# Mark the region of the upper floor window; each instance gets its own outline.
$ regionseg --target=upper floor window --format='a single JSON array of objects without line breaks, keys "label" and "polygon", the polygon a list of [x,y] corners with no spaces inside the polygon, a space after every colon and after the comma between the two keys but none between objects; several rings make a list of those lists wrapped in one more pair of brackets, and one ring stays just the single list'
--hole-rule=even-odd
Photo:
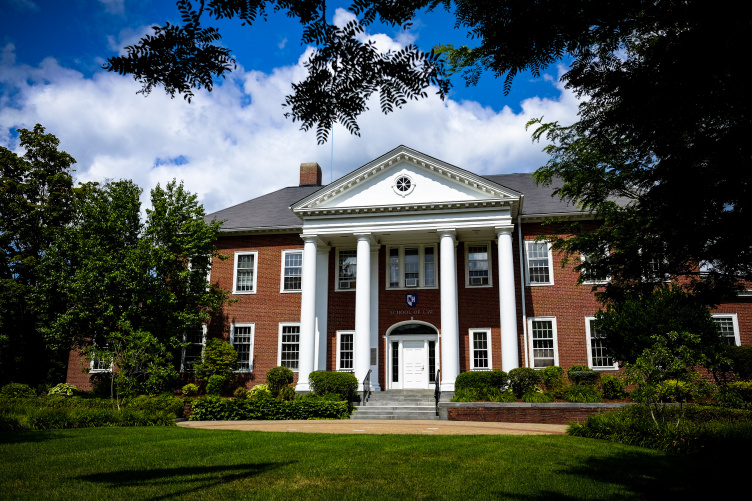
[{"label": "upper floor window", "polygon": [[346,290],[355,289],[357,276],[357,250],[341,250],[337,249],[337,290]]},{"label": "upper floor window", "polygon": [[740,341],[738,319],[736,313],[729,313],[725,314],[712,314],[712,317],[718,326],[720,332],[730,346],[739,346],[741,345]]},{"label": "upper floor window", "polygon": [[490,249],[488,244],[482,244],[468,243],[466,246],[466,285],[471,287],[476,286],[488,286],[492,284],[491,277],[491,256]]},{"label": "upper floor window", "polygon": [[107,355],[109,346],[105,345],[101,349],[97,349],[96,343],[94,349],[91,355],[90,366],[89,372],[91,373],[112,372],[112,359]]},{"label": "upper floor window", "polygon": [[436,287],[436,247],[432,245],[416,245],[414,246],[396,246],[388,248],[388,271],[387,282],[389,288]]},{"label": "upper floor window", "polygon": [[556,319],[551,317],[544,317],[540,318],[528,318],[528,330],[531,361],[532,368],[543,368],[554,365],[559,365],[558,360],[557,334],[556,331]]},{"label": "upper floor window", "polygon": [[254,333],[255,324],[251,323],[240,323],[238,324],[232,324],[230,336],[230,343],[235,349],[238,355],[237,364],[238,362],[238,372],[252,372],[253,368],[253,355]]},{"label": "upper floor window", "polygon": [[586,336],[587,340],[589,357],[588,362],[590,368],[595,369],[618,369],[618,364],[611,356],[607,348],[607,344],[604,336],[597,331],[594,317],[586,317]]},{"label": "upper floor window", "polygon": [[471,329],[470,334],[470,339],[472,356],[471,361],[471,370],[491,370],[491,340],[490,329]]},{"label": "upper floor window", "polygon": [[300,292],[302,289],[302,276],[303,254],[301,250],[284,250],[282,256],[282,292]]},{"label": "upper floor window", "polygon": [[257,259],[257,251],[237,251],[235,254],[235,259],[233,285],[233,292],[236,294],[256,293]]},{"label": "upper floor window", "polygon": [[553,285],[552,262],[552,256],[550,244],[546,242],[540,242],[532,240],[525,241],[526,251],[527,277],[527,285]]},{"label": "upper floor window", "polygon": [[[585,284],[598,284],[607,283],[609,279],[608,275],[600,274],[591,268],[597,261],[599,256],[581,254],[581,262],[584,267],[581,269],[582,283]],[[602,255],[607,256],[607,252]]]}]

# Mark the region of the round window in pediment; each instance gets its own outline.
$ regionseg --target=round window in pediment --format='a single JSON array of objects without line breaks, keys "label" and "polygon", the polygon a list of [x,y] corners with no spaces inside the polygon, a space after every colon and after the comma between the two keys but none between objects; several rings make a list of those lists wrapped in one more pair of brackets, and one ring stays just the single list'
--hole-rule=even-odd
[{"label": "round window in pediment", "polygon": [[398,195],[405,196],[409,194],[413,191],[415,186],[413,180],[409,176],[404,174],[400,174],[394,181],[393,188]]}]

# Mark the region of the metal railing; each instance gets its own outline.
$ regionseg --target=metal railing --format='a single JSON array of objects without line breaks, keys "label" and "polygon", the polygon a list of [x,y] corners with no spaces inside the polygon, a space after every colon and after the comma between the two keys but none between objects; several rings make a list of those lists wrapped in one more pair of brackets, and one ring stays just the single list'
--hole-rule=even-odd
[{"label": "metal railing", "polygon": [[363,381],[363,392],[362,405],[365,406],[367,401],[370,396],[371,392],[371,385],[370,378],[372,370],[369,368],[368,372]]},{"label": "metal railing", "polygon": [[354,395],[356,391],[357,384],[355,383],[351,383],[348,387],[347,394],[348,410],[349,414],[353,412],[353,405]]},{"label": "metal railing", "polygon": [[441,395],[440,382],[440,369],[436,371],[435,381],[434,379],[435,387],[434,395],[435,401],[435,408],[436,416],[439,416],[439,403]]}]

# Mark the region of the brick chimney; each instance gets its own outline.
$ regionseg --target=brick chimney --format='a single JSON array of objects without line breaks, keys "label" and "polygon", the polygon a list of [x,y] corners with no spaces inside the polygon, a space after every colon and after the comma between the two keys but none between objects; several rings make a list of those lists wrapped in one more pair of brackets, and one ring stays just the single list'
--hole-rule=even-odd
[{"label": "brick chimney", "polygon": [[321,186],[322,182],[322,170],[318,163],[314,162],[310,162],[308,163],[301,163],[300,168],[300,186]]}]

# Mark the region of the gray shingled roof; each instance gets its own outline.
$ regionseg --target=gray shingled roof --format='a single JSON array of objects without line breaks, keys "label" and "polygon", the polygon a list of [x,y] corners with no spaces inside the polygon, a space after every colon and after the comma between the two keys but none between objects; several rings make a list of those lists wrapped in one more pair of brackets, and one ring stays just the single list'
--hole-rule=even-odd
[{"label": "gray shingled roof", "polygon": [[[205,221],[217,220],[224,221],[223,231],[237,231],[257,229],[288,229],[301,228],[302,222],[288,207],[326,186],[296,186],[285,188],[216,212],[205,216]],[[574,213],[581,211],[570,203],[562,201],[557,197],[551,197],[553,187],[536,186],[530,173],[482,176],[493,182],[524,194],[524,200],[521,215],[529,215]]]}]

